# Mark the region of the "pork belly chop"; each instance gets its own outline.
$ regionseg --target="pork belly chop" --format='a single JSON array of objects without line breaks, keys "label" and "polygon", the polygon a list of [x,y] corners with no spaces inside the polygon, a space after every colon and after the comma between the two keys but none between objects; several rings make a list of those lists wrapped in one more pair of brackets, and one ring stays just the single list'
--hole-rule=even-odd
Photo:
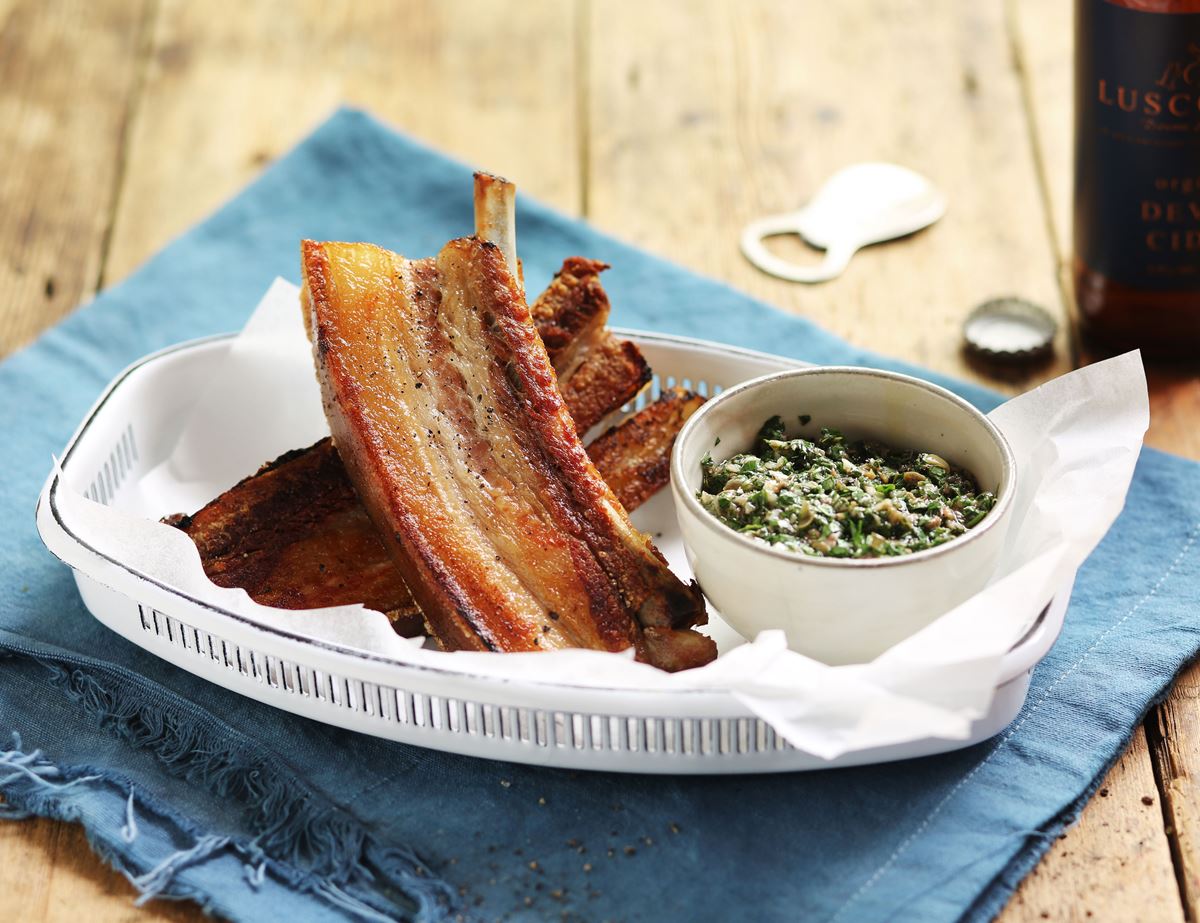
[{"label": "pork belly chop", "polygon": [[[350,483],[331,437],[306,448],[288,452],[214,499],[194,515],[173,517],[169,522],[187,533],[197,545],[206,575],[219,586],[244,588],[257,603],[286,609],[312,609],[360,603],[387,615],[397,633],[411,637],[424,632],[424,618],[379,534]],[[588,454],[627,512],[633,511],[668,481],[669,457],[676,433],[701,399],[674,388],[588,445]]]},{"label": "pork belly chop", "polygon": [[[515,272],[510,216],[507,242],[466,238],[449,242],[435,258],[411,261],[371,244],[303,242],[303,297],[330,429],[356,491],[443,649],[515,651],[578,647],[615,651],[633,647],[641,659],[674,670],[713,659],[713,642],[689,630],[707,619],[699,588],[678,581],[648,538],[638,531],[583,449]],[[501,190],[511,204],[512,189],[484,176],[480,187]]]},{"label": "pork belly chop", "polygon": [[610,428],[588,445],[587,452],[609,486],[629,512],[641,505],[669,482],[671,453],[677,435],[685,422],[704,402],[704,397],[682,388],[670,388],[663,391],[660,398],[620,424]]},{"label": "pork belly chop", "polygon": [[[328,437],[307,448],[290,451],[216,497],[195,514],[170,516],[166,521],[188,533],[197,546],[206,575],[219,586],[244,588],[255,602],[283,609],[313,609],[361,603],[388,616],[398,634],[416,636],[425,631],[422,614],[347,478],[338,452]],[[660,399],[611,429],[587,449],[602,476],[629,513],[665,484],[673,438],[686,417],[659,405],[678,403],[673,392],[665,392]],[[560,306],[542,313],[547,325],[538,329],[545,342],[548,335],[560,353],[587,330],[584,325],[559,322],[571,316],[606,317],[608,301],[598,277],[602,262],[570,256],[538,303]],[[571,401],[584,402],[605,417],[628,399],[627,389],[595,396],[582,386],[563,399],[574,419],[578,411]],[[560,392],[582,364],[573,362],[559,377]]]},{"label": "pork belly chop", "polygon": [[599,280],[599,273],[609,268],[607,264],[582,257],[571,257],[566,260],[552,282],[531,307],[531,313],[560,382],[560,389],[581,435],[602,420],[611,410],[631,400],[651,380],[651,371],[640,351],[631,341],[618,339],[607,326],[611,304]]},{"label": "pork belly chop", "polygon": [[411,637],[423,632],[423,617],[350,483],[331,439],[327,438],[306,449],[288,452],[225,492],[191,516],[172,517],[169,522],[187,533],[197,546],[206,575],[218,586],[244,588],[257,603],[284,609],[312,609],[360,603],[387,616],[398,633]]}]

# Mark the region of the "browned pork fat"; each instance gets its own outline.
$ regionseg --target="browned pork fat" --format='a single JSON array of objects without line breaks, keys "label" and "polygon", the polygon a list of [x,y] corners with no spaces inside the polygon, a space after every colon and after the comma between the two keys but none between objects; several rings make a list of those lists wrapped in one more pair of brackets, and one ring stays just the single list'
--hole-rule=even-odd
[{"label": "browned pork fat", "polygon": [[505,651],[579,647],[613,650],[634,646],[641,658],[671,669],[697,665],[715,657],[713,644],[688,630],[707,619],[699,590],[676,579],[646,536],[639,533],[584,451],[520,287],[499,247],[471,237],[450,242],[436,258],[411,262],[371,244],[303,243],[304,296],[327,415],[349,477],[443,648]]},{"label": "browned pork fat", "polygon": [[[244,588],[257,603],[286,609],[312,609],[359,603],[386,614],[399,634],[412,637],[425,631],[423,617],[396,565],[352,487],[333,442],[328,437],[305,449],[288,452],[221,494],[194,515],[173,517],[171,523],[189,534],[197,546],[206,575],[220,586]],[[627,511],[631,512],[668,482],[669,457],[676,433],[703,399],[679,389],[673,389],[601,436],[586,449],[595,466]]]},{"label": "browned pork fat", "polygon": [[683,388],[670,388],[663,391],[660,398],[616,426],[611,427],[588,445],[587,452],[607,483],[628,511],[638,507],[669,482],[670,458],[676,437],[685,422],[704,403],[704,398]]},{"label": "browned pork fat", "polygon": [[327,438],[306,449],[288,452],[228,490],[191,516],[174,517],[170,522],[187,533],[196,543],[206,575],[219,586],[243,588],[259,604],[288,609],[312,609],[360,603],[387,615],[397,632],[410,637],[423,631],[423,617],[350,483],[332,441]]},{"label": "browned pork fat", "polygon": [[609,267],[602,262],[581,257],[567,258],[550,285],[533,304],[531,312],[559,380],[559,387],[580,433],[584,434],[615,408],[631,400],[651,380],[651,371],[642,354],[632,342],[618,339],[607,326],[610,310],[609,300],[599,280],[599,273]]}]

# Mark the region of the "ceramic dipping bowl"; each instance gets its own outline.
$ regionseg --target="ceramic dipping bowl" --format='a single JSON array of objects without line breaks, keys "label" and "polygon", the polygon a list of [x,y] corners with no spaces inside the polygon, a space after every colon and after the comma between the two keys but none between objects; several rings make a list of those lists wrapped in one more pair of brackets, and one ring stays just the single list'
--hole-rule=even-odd
[{"label": "ceramic dipping bowl", "polygon": [[[706,402],[689,420],[678,436],[671,459],[671,482],[676,512],[690,564],[704,593],[734,629],[751,640],[762,629],[783,629],[793,650],[834,665],[868,662],[981,590],[994,573],[1011,517],[1017,479],[1014,457],[1003,435],[980,411],[949,391],[916,378],[888,371],[851,367],[816,367],[772,373],[729,389]],[[981,490],[992,490],[998,500],[977,526],[943,544],[907,555],[855,559],[811,556],[737,533],[703,508],[697,498],[702,476],[700,461],[706,452],[719,461],[749,450],[763,422],[776,414],[789,424],[787,436],[817,439],[823,426],[841,430],[849,441],[868,438],[895,448],[935,453],[974,476]]]}]

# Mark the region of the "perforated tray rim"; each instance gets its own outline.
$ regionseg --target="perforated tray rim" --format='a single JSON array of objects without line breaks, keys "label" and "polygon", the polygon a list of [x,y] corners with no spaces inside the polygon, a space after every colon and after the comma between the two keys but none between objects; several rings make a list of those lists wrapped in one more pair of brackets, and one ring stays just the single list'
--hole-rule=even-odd
[{"label": "perforated tray rim", "polygon": [[[622,771],[742,772],[831,766],[795,748],[728,694],[717,690],[633,690],[530,681],[514,683],[443,668],[403,663],[382,655],[357,651],[259,623],[184,595],[112,560],[69,533],[54,504],[59,476],[52,474],[38,503],[39,528],[49,548],[75,569],[81,592],[92,613],[122,635],[183,668],[239,692],[296,713],[363,732],[452,751],[527,762]],[[1020,708],[1033,664],[1045,654],[1057,634],[1068,594],[1062,594],[1007,657],[996,702],[968,741],[917,741],[876,754],[852,754],[837,764],[903,758],[965,746],[1000,730]],[[803,363],[762,353],[675,336],[620,330],[645,349],[683,352],[693,359],[740,366],[739,380]],[[133,420],[110,427],[114,437],[85,492],[95,501],[110,504],[142,459]],[[176,345],[146,356],[118,375],[88,414],[63,454],[63,471],[70,470],[75,451],[92,426],[105,425],[105,405],[140,368],[229,342],[233,335],[219,335]],[[623,411],[631,413],[675,383],[707,394],[718,393],[723,386],[694,375],[656,375],[650,388]],[[142,586],[132,595],[111,586],[120,570]],[[546,696],[555,696],[563,708],[543,707]],[[460,687],[448,695],[447,683]]]}]

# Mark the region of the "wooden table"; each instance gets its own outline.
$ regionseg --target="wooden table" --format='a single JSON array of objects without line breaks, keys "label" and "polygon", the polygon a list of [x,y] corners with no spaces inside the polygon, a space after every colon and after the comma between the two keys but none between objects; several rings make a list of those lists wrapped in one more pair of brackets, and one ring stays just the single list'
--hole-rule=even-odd
[{"label": "wooden table", "polygon": [[[123,278],[149,255],[235,192],[343,102],[360,105],[458,157],[515,179],[523,190],[633,242],[809,317],[859,344],[1016,393],[1079,364],[1064,268],[1069,250],[1071,0],[860,0],[852,3],[611,0],[387,3],[142,0],[0,0],[0,353],[18,348],[96,291]],[[1191,670],[1146,721],[1087,809],[1022,886],[1001,918],[1007,921],[1053,919],[1184,920],[1200,915],[1200,793],[1192,779],[1200,766],[1200,670]],[[900,162],[934,177],[952,203],[945,219],[925,233],[860,255],[841,279],[818,288],[785,284],[756,273],[737,253],[736,232],[750,217],[794,207],[837,167],[869,158]],[[33,921],[199,920],[198,909],[159,901],[135,910],[132,888],[92,856],[78,827],[38,820],[0,825],[0,918]],[[958,332],[966,310],[991,295],[1017,293],[1048,306],[1063,321],[1053,362],[999,379],[962,356]],[[1182,372],[1153,374],[1151,444],[1200,458],[1200,383]]]}]

